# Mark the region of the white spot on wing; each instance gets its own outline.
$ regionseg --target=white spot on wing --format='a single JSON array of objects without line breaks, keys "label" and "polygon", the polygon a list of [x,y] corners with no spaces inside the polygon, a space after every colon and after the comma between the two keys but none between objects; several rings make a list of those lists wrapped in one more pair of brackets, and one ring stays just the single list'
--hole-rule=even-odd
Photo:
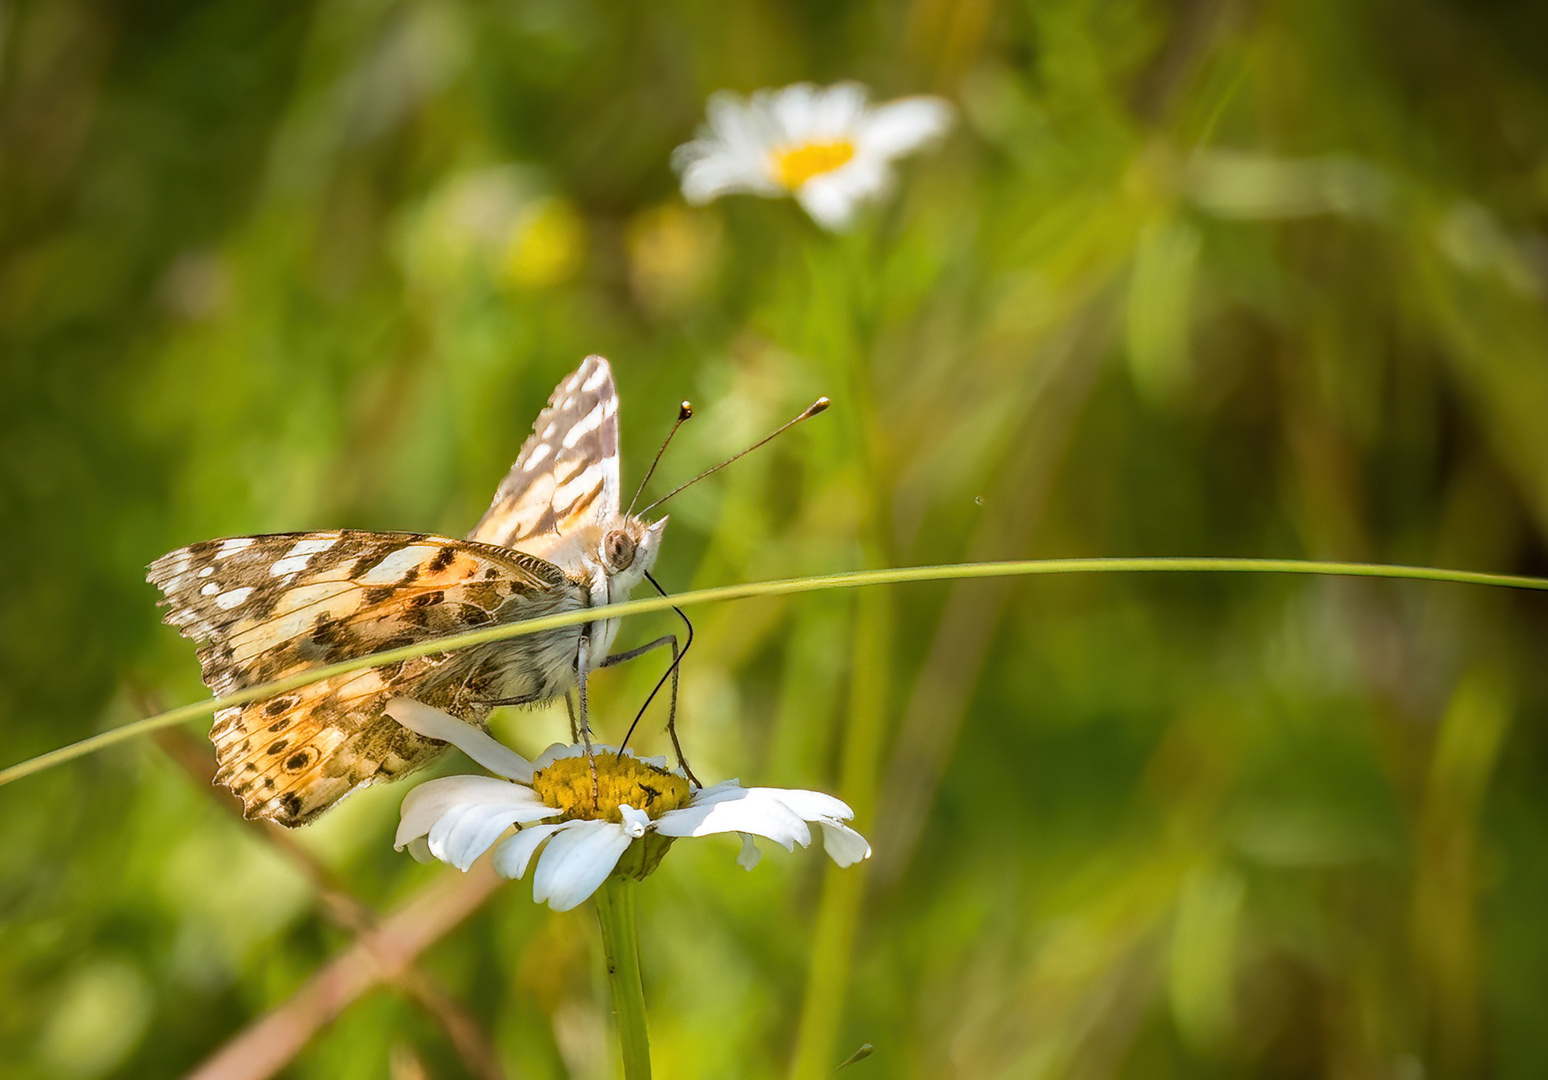
[{"label": "white spot on wing", "polygon": [[274,577],[281,577],[305,569],[310,558],[310,554],[304,553],[296,555],[290,555],[277,561],[271,565],[269,573]]},{"label": "white spot on wing", "polygon": [[215,553],[214,558],[223,558],[227,556],[246,549],[255,542],[251,537],[237,537],[224,540],[221,546]]},{"label": "white spot on wing", "polygon": [[565,435],[562,444],[567,450],[573,448],[580,440],[598,429],[604,420],[603,404],[599,403],[584,417],[573,425]]},{"label": "white spot on wing", "polygon": [[212,575],[214,571],[214,566],[204,566],[199,572],[197,576],[200,578],[206,578]]},{"label": "white spot on wing", "polygon": [[573,480],[560,487],[555,491],[551,504],[554,510],[561,515],[565,514],[575,502],[596,488],[600,480],[601,467],[593,463]]},{"label": "white spot on wing", "polygon": [[387,585],[399,582],[408,569],[428,560],[439,550],[439,546],[421,545],[408,545],[389,554],[363,575],[356,579],[359,584],[368,585]]},{"label": "white spot on wing", "polygon": [[208,597],[215,595],[221,591],[221,586],[213,581],[204,585],[200,591],[201,595]]},{"label": "white spot on wing", "polygon": [[533,471],[552,454],[552,445],[545,442],[537,444],[523,465],[523,471],[528,472]]},{"label": "white spot on wing", "polygon": [[328,550],[336,544],[339,538],[337,534],[325,534],[301,539],[287,552],[286,558],[302,555],[308,555]]},{"label": "white spot on wing", "polygon": [[243,603],[255,590],[251,587],[242,587],[219,594],[215,599],[215,604],[223,610],[229,610]]},{"label": "white spot on wing", "polygon": [[540,434],[541,439],[547,441],[551,440],[553,436],[557,431],[558,427],[557,421],[552,421],[546,426]]},{"label": "white spot on wing", "polygon": [[[322,581],[290,589],[283,594],[271,613],[271,618],[276,618],[298,610],[308,609],[336,598],[344,598],[344,602],[338,605],[340,612],[331,611],[334,605],[326,604],[323,613],[331,617],[352,611],[357,606],[359,591],[348,582],[336,581]],[[314,617],[318,612],[309,610],[308,618]]]},{"label": "white spot on wing", "polygon": [[606,368],[599,365],[597,369],[584,383],[581,387],[582,391],[589,392],[593,391],[599,388],[607,378],[607,372]]}]

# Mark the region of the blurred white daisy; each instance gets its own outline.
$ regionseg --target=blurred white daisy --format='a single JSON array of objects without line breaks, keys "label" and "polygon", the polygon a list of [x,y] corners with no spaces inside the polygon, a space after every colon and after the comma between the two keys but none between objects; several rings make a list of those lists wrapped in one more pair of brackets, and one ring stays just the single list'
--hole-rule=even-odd
[{"label": "blurred white daisy", "polygon": [[682,192],[689,203],[701,204],[726,194],[742,192],[769,197],[792,195],[818,224],[833,231],[847,226],[861,203],[883,195],[892,184],[891,162],[939,139],[950,127],[954,111],[945,100],[928,96],[911,97],[875,106],[867,104],[867,88],[852,82],[822,88],[804,82],[777,90],[758,90],[747,100],[724,90],[709,98],[706,125],[696,139],[675,149],[672,165],[682,174]]},{"label": "blurred white daisy", "polygon": [[644,759],[594,744],[597,783],[595,799],[591,770],[582,747],[554,745],[531,763],[477,728],[418,701],[400,697],[389,702],[385,711],[409,730],[453,744],[498,776],[458,775],[427,781],[409,792],[402,804],[395,844],[422,859],[433,857],[466,871],[481,854],[495,846],[494,869],[507,878],[522,878],[537,855],[533,879],[534,899],[562,912],[585,901],[612,874],[643,879],[677,838],[735,832],[743,837],[738,863],[750,871],[760,857],[753,834],[778,842],[788,850],[811,843],[810,822],[821,826],[825,849],[839,866],[848,866],[871,856],[869,844],[845,823],[854,812],[841,800],[815,791],[772,788],[743,788],[735,779],[694,791],[680,771],[668,769],[661,758]]}]

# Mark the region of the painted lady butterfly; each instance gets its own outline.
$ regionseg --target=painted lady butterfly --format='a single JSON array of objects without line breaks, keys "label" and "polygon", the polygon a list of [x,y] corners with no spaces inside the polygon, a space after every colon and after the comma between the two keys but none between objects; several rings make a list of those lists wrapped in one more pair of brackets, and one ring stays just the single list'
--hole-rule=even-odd
[{"label": "painted lady butterfly", "polygon": [[[616,388],[606,359],[591,355],[555,389],[488,510],[466,540],[423,534],[345,530],[215,539],[175,550],[151,563],[147,579],[164,593],[165,621],[196,642],[205,684],[217,695],[482,625],[513,622],[624,600],[655,563],[666,519],[651,524],[620,509]],[[355,789],[403,775],[436,757],[446,744],[414,734],[383,714],[383,705],[394,696],[409,696],[481,725],[494,705],[539,703],[562,695],[589,671],[674,638],[609,659],[618,622],[615,618],[367,669],[217,712],[211,734],[219,765],[215,778],[241,798],[247,818],[267,818],[289,827],[305,825]]]}]

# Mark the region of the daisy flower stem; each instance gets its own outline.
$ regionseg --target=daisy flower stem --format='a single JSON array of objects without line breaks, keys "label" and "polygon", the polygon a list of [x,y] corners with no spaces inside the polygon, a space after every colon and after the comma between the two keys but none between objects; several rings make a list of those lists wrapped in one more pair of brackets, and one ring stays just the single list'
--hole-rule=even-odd
[{"label": "daisy flower stem", "polygon": [[602,938],[609,985],[619,1036],[625,1080],[649,1080],[651,1071],[641,971],[639,962],[634,893],[626,881],[611,878],[594,894]]}]

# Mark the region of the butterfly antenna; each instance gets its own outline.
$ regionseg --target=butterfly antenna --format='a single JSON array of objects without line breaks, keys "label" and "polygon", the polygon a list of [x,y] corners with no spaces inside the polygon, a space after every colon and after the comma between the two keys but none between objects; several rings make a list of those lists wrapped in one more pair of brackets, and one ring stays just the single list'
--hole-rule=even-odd
[{"label": "butterfly antenna", "polygon": [[641,511],[642,516],[687,488],[764,445],[795,425],[825,411],[831,403],[827,397],[820,397],[811,406],[764,438],[722,462],[708,469],[656,500]]},{"label": "butterfly antenna", "polygon": [[680,403],[679,413],[676,421],[658,450],[651,464],[641,481],[626,511],[626,515],[632,514],[633,508],[644,488],[652,476],[667,446],[681,425],[693,416],[693,410],[689,401],[685,400]]}]

